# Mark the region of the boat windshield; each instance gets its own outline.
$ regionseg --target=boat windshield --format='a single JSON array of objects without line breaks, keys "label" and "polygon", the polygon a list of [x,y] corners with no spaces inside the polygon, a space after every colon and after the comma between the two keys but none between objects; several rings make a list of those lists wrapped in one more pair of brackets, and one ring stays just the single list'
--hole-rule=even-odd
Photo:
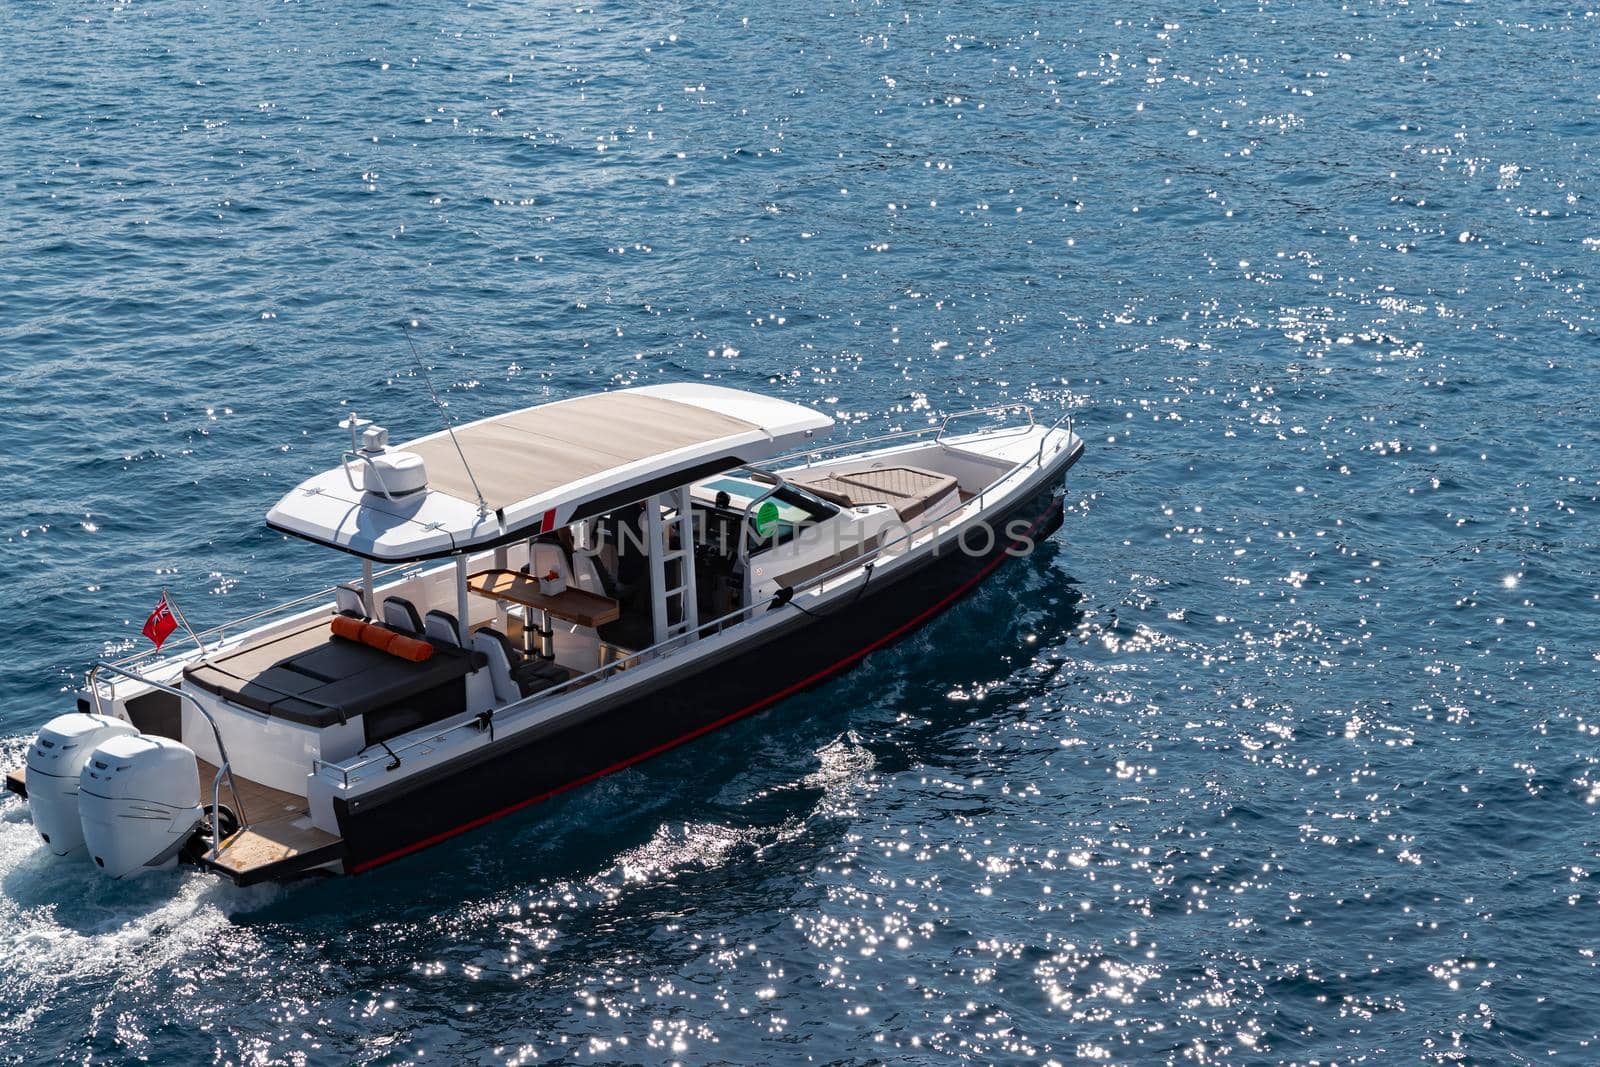
[{"label": "boat windshield", "polygon": [[[826,521],[838,513],[838,507],[792,486],[785,485],[777,488],[758,505],[752,517],[751,548],[770,547],[787,542],[800,530]],[[731,474],[710,479],[695,486],[695,494],[703,500],[710,499],[716,508],[736,519],[755,501],[774,488],[772,484],[749,477]]]}]

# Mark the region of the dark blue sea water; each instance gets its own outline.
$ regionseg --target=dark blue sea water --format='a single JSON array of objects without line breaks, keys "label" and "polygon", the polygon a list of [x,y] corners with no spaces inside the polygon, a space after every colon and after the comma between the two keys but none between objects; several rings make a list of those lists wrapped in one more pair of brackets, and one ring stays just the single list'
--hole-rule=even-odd
[{"label": "dark blue sea water", "polygon": [[119,886],[42,856],[20,803],[0,803],[0,1060],[427,1063],[638,1062],[1600,1063],[1600,627],[1600,325],[1600,16],[1580,2],[920,3],[95,2],[0,5],[0,584],[5,590],[0,752],[10,764],[94,657],[128,648],[163,585],[199,624],[237,616],[349,574],[341,559],[266,531],[261,515],[286,487],[333,462],[348,404],[410,436],[438,426],[399,329],[408,321],[458,419],[626,383],[703,378],[817,404],[858,435],[1002,400],[1072,407],[1087,442],[1059,537],[922,632],[836,682],[638,768],[362,878],[242,892],[189,872]]}]

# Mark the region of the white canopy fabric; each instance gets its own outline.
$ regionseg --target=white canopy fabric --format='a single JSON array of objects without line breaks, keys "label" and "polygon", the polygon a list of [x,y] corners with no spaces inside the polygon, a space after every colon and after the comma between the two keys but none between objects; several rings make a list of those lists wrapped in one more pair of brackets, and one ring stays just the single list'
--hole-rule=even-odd
[{"label": "white canopy fabric", "polygon": [[[834,425],[832,419],[802,405],[753,393],[700,383],[681,383],[591,394],[499,415],[456,428],[456,445],[445,431],[398,446],[423,458],[428,480],[424,490],[391,499],[380,492],[366,492],[360,463],[336,467],[300,484],[268,513],[270,527],[379,561],[397,562],[438,556],[565,526],[589,507],[614,507],[672,486],[775,455]],[[479,490],[487,510],[479,509]]]}]

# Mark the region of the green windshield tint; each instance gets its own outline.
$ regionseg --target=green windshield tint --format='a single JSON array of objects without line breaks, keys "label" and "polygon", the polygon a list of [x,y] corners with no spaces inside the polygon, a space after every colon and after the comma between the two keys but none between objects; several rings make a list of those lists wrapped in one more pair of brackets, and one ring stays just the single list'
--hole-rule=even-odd
[{"label": "green windshield tint", "polygon": [[[817,521],[821,516],[808,509],[773,495],[764,501],[756,518],[758,530],[763,534],[769,532],[773,521],[791,525]],[[702,483],[702,487],[712,493],[725,492],[729,495],[729,506],[739,512],[749,506],[750,502],[766,492],[771,486],[745,479],[733,477],[722,477]],[[769,506],[776,510],[768,511]]]}]

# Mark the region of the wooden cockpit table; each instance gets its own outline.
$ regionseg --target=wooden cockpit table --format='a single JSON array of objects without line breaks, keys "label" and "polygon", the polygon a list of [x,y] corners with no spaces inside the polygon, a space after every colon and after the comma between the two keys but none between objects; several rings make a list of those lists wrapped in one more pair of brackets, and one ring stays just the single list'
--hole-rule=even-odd
[{"label": "wooden cockpit table", "polygon": [[472,592],[498,600],[522,606],[540,613],[538,654],[545,659],[553,659],[553,636],[549,620],[557,618],[586,627],[597,627],[616,620],[620,617],[620,605],[615,599],[570,586],[559,594],[547,594],[540,592],[538,579],[530,574],[510,569],[493,569],[469,575],[468,588]]}]

